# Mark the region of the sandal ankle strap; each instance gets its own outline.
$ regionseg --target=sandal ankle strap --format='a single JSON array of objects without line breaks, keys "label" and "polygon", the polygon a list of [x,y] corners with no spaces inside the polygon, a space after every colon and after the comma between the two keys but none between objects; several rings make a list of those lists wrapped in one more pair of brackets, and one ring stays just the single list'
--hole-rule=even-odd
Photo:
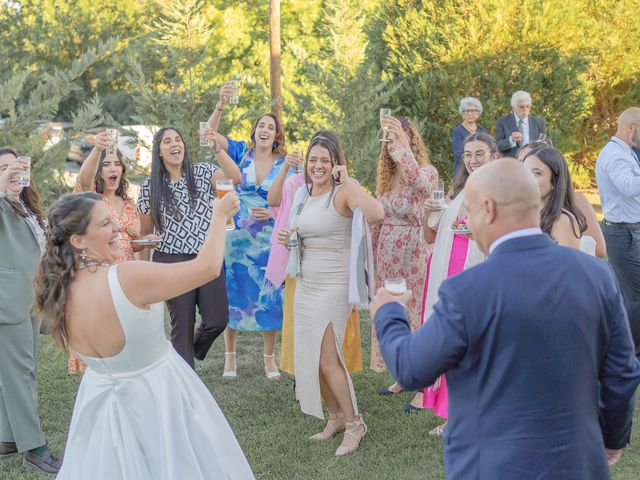
[{"label": "sandal ankle strap", "polygon": [[226,352],[225,350],[225,355],[227,356],[236,355],[236,352],[235,351],[231,352]]},{"label": "sandal ankle strap", "polygon": [[275,353],[269,354],[271,355],[263,353],[263,357],[268,358],[273,358],[275,357]]}]

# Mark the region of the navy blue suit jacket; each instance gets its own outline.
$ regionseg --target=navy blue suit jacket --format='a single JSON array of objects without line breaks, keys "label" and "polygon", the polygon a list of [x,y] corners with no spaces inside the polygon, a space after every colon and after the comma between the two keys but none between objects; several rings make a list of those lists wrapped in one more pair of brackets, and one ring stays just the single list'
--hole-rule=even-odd
[{"label": "navy blue suit jacket", "polygon": [[449,408],[449,422],[445,439],[445,463],[448,479],[564,479],[599,480],[610,478],[604,448],[623,448],[629,441],[636,389],[640,381],[640,363],[636,358],[621,294],[610,269],[605,262],[572,249],[557,246],[546,234],[510,239],[498,246],[487,261],[447,280],[441,286],[433,314],[418,331],[411,335],[403,307],[395,302],[382,306],[374,317],[383,356],[388,368],[405,389],[415,389],[431,385],[439,375],[446,372]]}]

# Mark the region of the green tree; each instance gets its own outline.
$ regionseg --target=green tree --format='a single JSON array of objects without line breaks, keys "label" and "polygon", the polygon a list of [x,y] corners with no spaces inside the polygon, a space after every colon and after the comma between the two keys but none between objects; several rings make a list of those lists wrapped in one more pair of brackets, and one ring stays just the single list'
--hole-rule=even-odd
[{"label": "green tree", "polygon": [[[21,153],[29,155],[32,159],[32,172],[35,184],[39,190],[44,204],[47,205],[63,193],[68,191],[64,177],[64,162],[69,145],[69,136],[64,136],[61,141],[53,145],[47,143],[47,138],[40,135],[35,121],[44,118],[51,118],[58,109],[61,102],[81,89],[78,81],[89,68],[107,57],[115,44],[113,40],[98,44],[96,48],[91,48],[82,54],[73,62],[68,70],[56,69],[51,73],[39,76],[35,87],[29,90],[26,86],[31,74],[27,72],[17,73],[0,85],[0,114],[4,116],[0,130],[0,145],[11,146]],[[114,121],[105,113],[97,95],[82,104],[72,115],[75,129],[69,134]],[[28,100],[21,101],[22,97]]]}]

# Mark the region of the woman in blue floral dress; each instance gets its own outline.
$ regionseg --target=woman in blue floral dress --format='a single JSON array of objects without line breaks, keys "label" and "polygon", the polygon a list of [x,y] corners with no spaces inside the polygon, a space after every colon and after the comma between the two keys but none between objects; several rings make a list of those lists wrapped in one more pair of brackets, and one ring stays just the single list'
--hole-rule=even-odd
[{"label": "woman in blue floral dress", "polygon": [[[240,212],[235,216],[236,230],[228,233],[225,249],[225,269],[229,302],[229,322],[224,334],[226,351],[223,378],[237,378],[236,351],[236,342],[238,331],[261,331],[265,345],[263,352],[266,378],[277,381],[281,378],[275,359],[274,351],[277,332],[282,329],[283,302],[282,289],[273,287],[264,277],[270,250],[270,242],[274,221],[266,201],[270,186],[285,164],[284,133],[277,118],[271,114],[265,114],[257,119],[252,128],[250,143],[236,141],[223,137],[220,142],[223,149],[239,166],[243,180],[236,188],[241,200]],[[210,121],[215,129],[218,124]]]}]

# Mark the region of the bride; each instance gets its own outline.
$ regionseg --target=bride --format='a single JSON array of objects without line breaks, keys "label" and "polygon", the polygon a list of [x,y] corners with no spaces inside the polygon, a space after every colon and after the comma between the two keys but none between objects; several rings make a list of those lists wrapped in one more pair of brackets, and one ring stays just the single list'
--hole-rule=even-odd
[{"label": "bride", "polygon": [[93,193],[63,195],[50,209],[48,240],[35,282],[35,306],[59,344],[74,351],[89,367],[81,383],[73,412],[64,461],[58,479],[141,479],[166,480],[179,478],[198,479],[254,479],[250,467],[222,412],[201,380],[175,351],[165,336],[162,301],[180,295],[214,279],[221,272],[225,242],[225,222],[239,210],[239,199],[234,192],[215,202],[208,236],[196,258],[190,261],[171,264],[136,262],[112,265],[120,254],[118,229],[100,195]]}]

